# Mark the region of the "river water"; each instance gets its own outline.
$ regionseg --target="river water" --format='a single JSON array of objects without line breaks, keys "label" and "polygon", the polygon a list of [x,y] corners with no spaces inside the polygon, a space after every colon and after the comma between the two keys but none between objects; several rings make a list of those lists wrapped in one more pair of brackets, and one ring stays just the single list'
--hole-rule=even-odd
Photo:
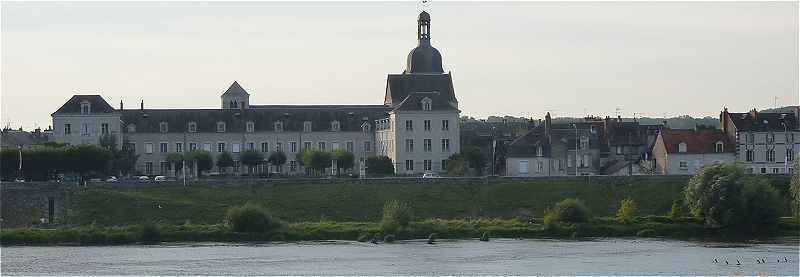
[{"label": "river water", "polygon": [[[38,247],[3,247],[0,262],[2,275],[488,275],[786,275],[799,276],[798,265],[800,247],[797,240],[784,240],[774,243],[745,244],[693,242],[655,239],[601,239],[581,241],[496,239],[489,242],[473,240],[442,240],[431,246],[422,241],[408,241],[391,244],[377,244],[350,242],[323,242],[244,244],[222,244],[210,243],[170,244],[154,246]],[[765,264],[756,263],[755,257],[767,259]],[[742,265],[735,265],[738,258]]]}]

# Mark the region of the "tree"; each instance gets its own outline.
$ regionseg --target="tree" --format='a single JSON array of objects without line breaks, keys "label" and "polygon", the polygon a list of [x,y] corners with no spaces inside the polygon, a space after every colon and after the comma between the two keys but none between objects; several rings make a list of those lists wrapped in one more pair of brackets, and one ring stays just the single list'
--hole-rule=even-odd
[{"label": "tree", "polygon": [[138,157],[133,150],[127,147],[127,140],[125,140],[122,147],[118,147],[115,136],[105,135],[100,137],[100,146],[109,150],[112,154],[112,159],[110,167],[110,171],[116,174],[122,175],[126,175],[135,169],[136,161]]},{"label": "tree", "polygon": [[475,146],[467,146],[461,149],[461,154],[464,161],[466,161],[468,167],[474,170],[477,175],[482,175],[484,169],[487,163],[487,159],[486,155],[482,152],[480,148]]},{"label": "tree", "polygon": [[746,227],[750,229],[749,231],[755,231],[757,228],[774,225],[776,224],[781,214],[781,204],[783,200],[778,193],[766,179],[759,176],[749,177],[745,184],[742,193],[743,208],[739,210],[742,212],[736,216],[737,220],[737,224],[741,227]]},{"label": "tree", "polygon": [[637,204],[634,200],[630,198],[626,198],[621,201],[620,207],[617,212],[616,217],[617,221],[623,224],[627,224],[632,222],[635,216],[637,208]]},{"label": "tree", "polygon": [[207,151],[203,150],[195,150],[187,154],[187,160],[193,161],[196,165],[198,172],[202,172],[210,170],[214,165],[211,154]]},{"label": "tree", "polygon": [[725,161],[711,164],[700,168],[690,180],[684,191],[685,201],[690,211],[693,216],[705,218],[706,225],[710,227],[721,227],[734,223],[736,214],[741,207],[741,198],[744,185],[745,176],[744,169],[741,165],[734,161]]},{"label": "tree", "polygon": [[166,160],[173,165],[173,168],[175,168],[175,171],[178,172],[183,168],[183,163],[186,157],[183,154],[179,153],[171,153],[167,155]]},{"label": "tree", "polygon": [[248,173],[252,173],[253,171],[252,169],[258,165],[264,162],[264,157],[261,153],[254,150],[244,150],[240,155],[240,162],[248,167]]},{"label": "tree", "polygon": [[390,175],[394,174],[394,166],[391,159],[386,156],[371,156],[367,158],[366,165],[367,166],[366,170],[367,174],[376,175]]},{"label": "tree", "polygon": [[234,163],[232,155],[228,152],[223,152],[218,155],[216,163],[217,167],[219,168],[221,172],[225,172],[225,169],[234,165]]},{"label": "tree", "polygon": [[112,154],[111,151],[95,145],[70,145],[65,148],[64,162],[67,170],[78,174],[82,180],[89,172],[106,172],[109,167]]},{"label": "tree", "polygon": [[302,159],[305,166],[311,168],[317,172],[324,171],[324,169],[330,166],[331,154],[328,152],[317,150],[308,150],[303,153]]},{"label": "tree", "polygon": [[413,219],[413,210],[409,204],[395,200],[389,200],[384,204],[382,221],[381,222],[381,228],[387,233],[393,233],[402,228],[406,228]]},{"label": "tree", "polygon": [[793,197],[792,198],[794,203],[793,208],[794,206],[795,217],[800,219],[800,159],[798,159],[794,162],[793,169],[791,179],[791,185],[790,190]]},{"label": "tree", "polygon": [[335,162],[337,166],[337,176],[340,174],[340,170],[343,169],[348,170],[346,169],[351,169],[354,165],[355,158],[353,153],[347,151],[342,149],[338,149],[331,152],[331,157]]},{"label": "tree", "polygon": [[455,176],[461,176],[465,175],[467,166],[463,154],[458,153],[450,156],[447,160],[446,170],[448,175]]},{"label": "tree", "polygon": [[583,202],[578,199],[569,198],[563,200],[556,204],[552,210],[555,214],[558,222],[573,223],[580,223],[587,222],[590,218],[590,214],[588,209]]},{"label": "tree", "polygon": [[285,153],[281,151],[274,151],[272,152],[271,152],[268,158],[268,162],[277,167],[280,167],[286,163],[287,159],[287,157]]},{"label": "tree", "polygon": [[680,200],[674,200],[671,209],[668,215],[669,218],[674,222],[680,219],[683,214],[682,204]]}]

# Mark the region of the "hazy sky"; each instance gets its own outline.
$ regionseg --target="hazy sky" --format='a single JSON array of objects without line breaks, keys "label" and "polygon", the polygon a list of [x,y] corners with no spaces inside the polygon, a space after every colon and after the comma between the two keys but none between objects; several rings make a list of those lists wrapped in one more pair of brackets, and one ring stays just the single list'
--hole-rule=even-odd
[{"label": "hazy sky", "polygon": [[[324,3],[314,2],[290,3],[271,2],[161,3],[26,3],[2,2],[2,122],[26,128],[51,125],[50,114],[74,94],[100,94],[116,108],[123,99],[127,108],[137,108],[142,98],[148,108],[206,108],[219,106],[219,95],[236,79],[251,95],[251,104],[382,104],[387,74],[403,72],[407,53],[416,45],[416,19],[421,7],[417,2]],[[558,116],[613,115],[618,107],[623,116],[717,115],[724,105],[733,111],[772,107],[777,96],[779,106],[798,104],[798,2],[717,3],[633,2],[610,3],[548,2],[434,2],[428,8],[432,18],[432,44],[442,52],[445,71],[451,71],[462,114],[471,116],[510,115],[541,118],[547,110]]]}]

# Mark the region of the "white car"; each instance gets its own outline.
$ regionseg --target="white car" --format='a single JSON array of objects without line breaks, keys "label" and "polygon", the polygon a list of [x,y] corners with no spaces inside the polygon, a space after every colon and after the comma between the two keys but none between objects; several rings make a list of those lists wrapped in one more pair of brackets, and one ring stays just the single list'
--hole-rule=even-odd
[{"label": "white car", "polygon": [[153,180],[156,182],[162,182],[167,181],[166,177],[164,176],[155,176]]},{"label": "white car", "polygon": [[138,177],[138,180],[141,182],[145,182],[150,181],[150,178],[147,176],[142,176]]},{"label": "white car", "polygon": [[429,178],[440,178],[441,176],[436,173],[424,173],[422,176],[422,178],[428,179]]},{"label": "white car", "polygon": [[109,177],[104,181],[109,182],[117,182],[118,180],[115,176],[111,176]]},{"label": "white car", "polygon": [[24,183],[26,181],[22,178],[18,178],[14,179],[14,182]]}]

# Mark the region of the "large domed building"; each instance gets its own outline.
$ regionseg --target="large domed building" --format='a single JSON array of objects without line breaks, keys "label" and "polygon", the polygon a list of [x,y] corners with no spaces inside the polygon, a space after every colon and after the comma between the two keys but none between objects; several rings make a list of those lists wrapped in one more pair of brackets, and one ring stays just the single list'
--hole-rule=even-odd
[{"label": "large domed building", "polygon": [[[111,106],[99,95],[75,95],[53,114],[54,141],[77,144],[99,144],[101,138],[112,137],[119,147],[133,150],[138,157],[135,168],[124,174],[176,176],[182,174],[167,158],[170,154],[197,151],[210,152],[215,161],[221,153],[230,153],[235,161],[234,166],[227,168],[215,167],[205,173],[223,172],[238,174],[268,174],[276,171],[288,175],[300,175],[315,174],[310,168],[304,168],[300,160],[301,151],[309,149],[327,151],[341,149],[353,153],[356,161],[353,172],[363,174],[369,165],[365,161],[368,156],[388,156],[394,162],[396,174],[406,175],[446,171],[446,159],[459,151],[459,112],[450,73],[444,73],[441,53],[431,45],[431,20],[428,12],[422,12],[417,21],[419,44],[408,54],[406,70],[399,74],[388,74],[384,102],[377,105],[258,105],[249,103],[250,93],[237,82],[233,82],[220,96],[220,109],[158,109],[146,108],[143,100],[138,107],[125,109],[121,100],[118,110]],[[288,158],[285,164],[272,165],[265,162],[255,167],[247,167],[239,162],[239,155],[246,151],[260,152],[266,158],[274,152],[284,152]],[[200,173],[192,163],[188,163],[187,175],[192,177]],[[336,169],[328,169],[326,174],[332,174]]]}]

